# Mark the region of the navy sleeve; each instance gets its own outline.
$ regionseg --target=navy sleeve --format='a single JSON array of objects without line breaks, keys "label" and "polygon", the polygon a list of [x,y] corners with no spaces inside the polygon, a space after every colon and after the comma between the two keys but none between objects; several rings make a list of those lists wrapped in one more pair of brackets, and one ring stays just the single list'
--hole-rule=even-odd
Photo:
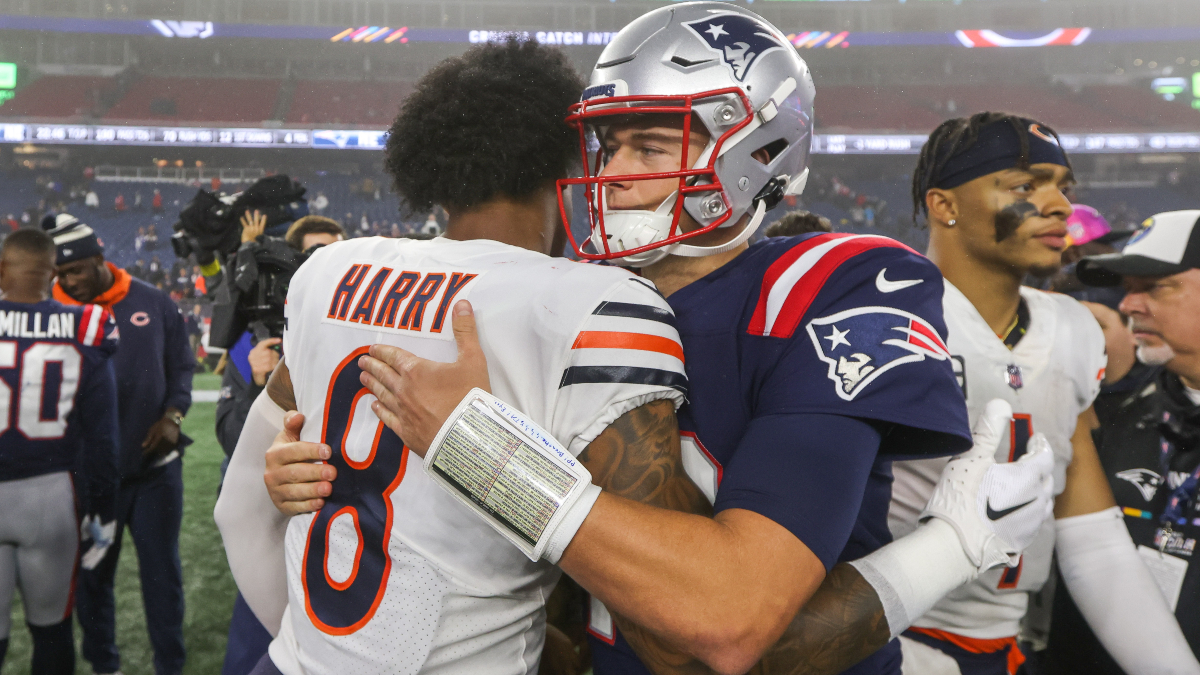
[{"label": "navy sleeve", "polygon": [[751,422],[729,464],[725,467],[714,507],[715,512],[733,508],[745,509],[767,517],[787,529],[815,553],[828,570],[836,563],[849,538],[861,506],[868,478],[879,448],[881,435],[871,423],[845,416],[814,414],[780,414],[757,418]]},{"label": "navy sleeve", "polygon": [[[939,270],[926,258],[904,247],[889,246],[865,250],[839,263],[808,303],[791,308],[792,296],[785,302],[768,340],[786,339],[764,377],[753,414],[816,413],[856,417],[906,427],[886,438],[879,451],[894,457],[954,454],[971,446],[965,401],[945,345],[946,329],[943,313],[943,280]],[[790,324],[781,326],[784,317],[790,317]]]},{"label": "navy sleeve", "polygon": [[196,364],[195,355],[192,353],[182,312],[171,302],[167,302],[163,312],[164,328],[164,366],[166,378],[166,396],[163,408],[173,407],[186,414],[191,404],[192,377]]},{"label": "navy sleeve", "polygon": [[106,358],[94,367],[78,395],[78,403],[75,422],[81,425],[83,443],[82,476],[84,484],[82,493],[86,496],[85,515],[99,515],[103,522],[111,521],[115,516],[116,507],[115,498],[118,480],[118,460],[119,454],[117,392],[115,372],[111,360]]},{"label": "navy sleeve", "polygon": [[227,364],[222,380],[220,395],[216,409],[216,434],[226,456],[232,457],[252,404],[264,388],[247,382],[242,377],[238,369],[231,364]]}]

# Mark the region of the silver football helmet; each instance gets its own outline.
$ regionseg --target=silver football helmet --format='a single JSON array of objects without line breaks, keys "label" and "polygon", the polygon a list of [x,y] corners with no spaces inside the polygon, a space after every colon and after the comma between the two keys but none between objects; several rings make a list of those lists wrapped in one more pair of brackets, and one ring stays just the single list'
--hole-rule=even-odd
[{"label": "silver football helmet", "polygon": [[[579,130],[585,177],[558,181],[560,206],[566,221],[563,193],[570,185],[585,185],[592,236],[583,242],[571,241],[581,259],[620,259],[620,264],[638,267],[648,265],[670,254],[696,257],[725,252],[747,240],[758,228],[766,211],[787,195],[800,195],[807,181],[815,90],[808,67],[780,30],[748,10],[720,2],[692,2],[657,9],[638,18],[618,33],[602,53],[580,102],[572,106],[567,122]],[[597,139],[617,117],[633,114],[681,114],[685,137],[697,122],[706,130],[710,141],[698,158],[683,157],[678,172],[601,177],[604,159]],[[607,207],[604,196],[606,183],[669,178],[678,178],[678,189],[655,210],[620,210]],[[735,226],[748,212],[753,217],[734,240],[718,246],[694,246],[683,241],[719,228]],[[681,233],[679,225],[683,210],[700,225],[699,229]],[[751,155],[761,148],[769,158],[764,164]]]}]

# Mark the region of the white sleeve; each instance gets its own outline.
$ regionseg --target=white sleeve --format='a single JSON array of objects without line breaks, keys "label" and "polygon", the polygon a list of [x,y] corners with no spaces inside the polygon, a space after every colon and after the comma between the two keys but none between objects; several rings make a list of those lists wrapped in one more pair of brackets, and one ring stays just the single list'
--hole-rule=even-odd
[{"label": "white sleeve", "polygon": [[629,276],[612,286],[582,321],[566,351],[554,409],[552,426],[558,439],[572,454],[577,455],[621,415],[654,400],[671,399],[677,409],[685,400],[687,385],[681,340],[674,326],[674,315],[666,301],[649,281]]},{"label": "white sleeve", "polygon": [[1118,506],[1103,511],[1056,520],[1056,550],[1058,565],[1071,596],[1089,625],[1114,660],[1130,675],[1197,675],[1200,667],[1155,581],[1137,553]]},{"label": "white sleeve", "polygon": [[850,563],[873,588],[882,603],[892,639],[898,637],[917,619],[924,615],[947,593],[976,578],[978,570],[966,554],[953,526],[939,518],[933,518],[917,526],[915,531],[861,558]]},{"label": "white sleeve", "polygon": [[283,613],[288,601],[284,541],[289,518],[278,511],[271,500],[263,480],[266,452],[283,426],[284,411],[264,391],[257,398],[251,408],[226,473],[214,513],[214,517],[222,537],[230,567],[236,583],[251,610],[273,636],[278,633]]}]

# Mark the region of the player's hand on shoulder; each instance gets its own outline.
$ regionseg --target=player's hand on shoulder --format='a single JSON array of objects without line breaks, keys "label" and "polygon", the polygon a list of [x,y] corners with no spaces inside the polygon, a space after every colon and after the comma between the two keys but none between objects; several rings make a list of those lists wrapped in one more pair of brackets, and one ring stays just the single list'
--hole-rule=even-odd
[{"label": "player's hand on shoulder", "polygon": [[458,351],[457,361],[450,363],[441,363],[420,358],[398,347],[377,344],[371,347],[369,355],[361,357],[359,364],[363,371],[361,381],[377,399],[371,406],[378,417],[403,440],[407,447],[423,457],[448,417],[471,390],[475,388],[491,393],[486,358],[479,343],[473,311],[469,302],[462,299],[454,305],[453,329]]},{"label": "player's hand on shoulder", "polygon": [[304,423],[304,416],[292,410],[285,418],[284,427],[266,453],[266,468],[264,474],[264,482],[272,501],[280,512],[290,516],[317,511],[324,506],[324,498],[332,493],[332,482],[336,477],[336,468],[323,462],[329,459],[331,452],[329,446],[319,443],[300,441],[299,436]]},{"label": "player's hand on shoulder", "polygon": [[995,454],[1012,417],[1011,405],[1002,400],[996,399],[989,402],[973,429],[974,447],[948,462],[921,517],[922,522],[930,517],[940,518],[954,527],[967,555],[981,572],[1000,565],[1016,566],[1021,552],[1031,544],[1052,512],[1054,502],[1052,473],[1054,466],[1053,454],[1044,435],[1035,433],[1028,445],[1028,452],[1017,461],[1000,464],[995,461]]}]

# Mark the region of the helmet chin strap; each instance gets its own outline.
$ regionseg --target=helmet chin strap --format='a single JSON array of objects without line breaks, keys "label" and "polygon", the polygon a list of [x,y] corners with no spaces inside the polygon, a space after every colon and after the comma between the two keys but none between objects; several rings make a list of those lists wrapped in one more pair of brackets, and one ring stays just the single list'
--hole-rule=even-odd
[{"label": "helmet chin strap", "polygon": [[739,246],[750,238],[758,229],[766,213],[766,206],[764,200],[759,200],[755,211],[751,219],[737,236],[728,242],[715,246],[696,246],[680,243],[670,247],[667,253],[683,257],[701,257],[725,253]]}]

